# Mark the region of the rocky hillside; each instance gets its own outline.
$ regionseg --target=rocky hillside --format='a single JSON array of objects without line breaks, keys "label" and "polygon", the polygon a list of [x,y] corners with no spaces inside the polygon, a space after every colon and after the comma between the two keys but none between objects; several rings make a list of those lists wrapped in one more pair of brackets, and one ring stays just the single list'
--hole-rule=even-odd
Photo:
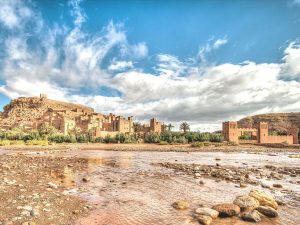
[{"label": "rocky hillside", "polygon": [[238,126],[241,127],[253,127],[253,124],[260,122],[268,122],[270,131],[271,130],[285,130],[289,127],[294,126],[300,128],[300,113],[272,113],[268,114],[263,114],[252,116],[247,117],[242,119],[238,121]]},{"label": "rocky hillside", "polygon": [[77,104],[70,103],[52,100],[45,97],[21,97],[11,101],[9,104],[4,107],[4,111],[0,113],[0,127],[5,128],[12,127],[23,122],[33,121],[38,118],[39,118],[49,111],[74,111],[78,110],[83,112],[81,113],[93,113],[94,111],[92,108]]}]

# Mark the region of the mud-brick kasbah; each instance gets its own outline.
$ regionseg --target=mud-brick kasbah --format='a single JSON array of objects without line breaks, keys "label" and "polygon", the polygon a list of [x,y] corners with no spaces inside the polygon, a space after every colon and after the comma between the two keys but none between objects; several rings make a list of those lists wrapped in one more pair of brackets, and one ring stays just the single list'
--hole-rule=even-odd
[{"label": "mud-brick kasbah", "polygon": [[[117,116],[111,113],[107,115],[95,112],[93,108],[87,107],[82,105],[70,103],[48,99],[46,94],[40,94],[40,97],[20,97],[11,101],[9,104],[4,107],[4,112],[0,112],[0,130],[8,130],[17,127],[27,130],[39,129],[44,124],[48,124],[53,126],[62,133],[66,135],[72,134],[76,128],[80,133],[88,133],[92,136],[97,137],[106,137],[107,135],[114,136],[119,133],[131,134],[134,133],[134,122],[132,116],[126,118],[121,116]],[[223,127],[222,131],[225,141],[240,143],[240,142],[265,143],[281,143],[285,142],[289,144],[298,144],[298,127],[289,127],[287,130],[287,135],[273,136],[269,135],[268,123],[264,122],[260,122],[251,127],[238,127],[238,123],[234,121],[228,121],[223,123]],[[143,124],[139,132],[144,134],[152,132],[159,133],[165,131],[166,126],[153,117],[148,124]],[[245,134],[250,134],[252,140],[242,140],[239,138]]]},{"label": "mud-brick kasbah", "polygon": [[275,136],[269,135],[269,132],[268,123],[264,122],[260,122],[256,124],[253,128],[240,128],[238,127],[238,123],[234,121],[228,121],[223,123],[223,132],[224,138],[226,141],[237,142],[235,143],[243,142],[239,137],[240,137],[245,134],[250,134],[251,138],[251,140],[247,140],[245,141],[244,142],[248,142],[264,144],[275,143],[279,143],[298,144],[298,133],[299,129],[295,127],[289,127],[287,130],[287,135],[283,135]]},{"label": "mud-brick kasbah", "polygon": [[[25,130],[31,130],[40,128],[44,124],[48,124],[55,127],[58,130],[65,135],[73,133],[75,128],[81,133],[88,133],[92,136],[97,137],[106,137],[107,135],[114,136],[119,133],[125,133],[129,134],[134,133],[133,121],[133,117],[129,117],[125,118],[121,116],[117,116],[113,114],[105,115],[100,113],[96,113],[93,108],[87,107],[82,105],[64,102],[48,99],[46,94],[40,94],[40,97],[22,97],[12,100],[11,103],[4,107],[4,112],[0,116],[0,125],[1,129],[6,130],[11,129],[15,127],[19,127]],[[163,131],[165,127],[163,123],[159,122],[154,118],[151,118],[149,124],[144,124],[141,131],[142,133],[155,132],[159,133]]]}]

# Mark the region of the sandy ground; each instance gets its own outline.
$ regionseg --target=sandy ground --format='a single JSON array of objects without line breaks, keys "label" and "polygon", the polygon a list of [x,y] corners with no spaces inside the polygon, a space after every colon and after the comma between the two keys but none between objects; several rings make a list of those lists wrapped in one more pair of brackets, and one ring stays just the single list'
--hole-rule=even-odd
[{"label": "sandy ground", "polygon": [[93,143],[78,143],[74,144],[55,144],[47,146],[35,146],[21,145],[1,146],[0,149],[19,150],[62,150],[67,149],[74,150],[72,149],[81,150],[98,150],[121,151],[146,151],[181,152],[238,152],[268,152],[272,153],[281,152],[293,152],[300,153],[300,145],[290,145],[290,146],[278,144],[261,145],[257,145],[245,144],[234,146],[225,145],[221,146],[213,146],[215,145],[200,147],[202,148],[192,147],[191,148],[190,144],[174,145],[145,144],[115,144]]}]

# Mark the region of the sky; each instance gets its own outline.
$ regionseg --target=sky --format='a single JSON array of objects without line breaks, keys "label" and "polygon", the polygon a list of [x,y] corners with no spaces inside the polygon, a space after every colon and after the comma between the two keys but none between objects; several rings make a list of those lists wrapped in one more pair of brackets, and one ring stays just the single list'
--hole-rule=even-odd
[{"label": "sky", "polygon": [[68,1],[52,0],[0,0],[0,109],[12,99],[23,96],[37,96],[41,93],[47,94],[49,98],[87,105],[104,114],[113,113],[126,116],[133,115],[136,121],[144,122],[154,117],[177,126],[183,121],[187,121],[193,130],[208,131],[220,129],[222,120],[237,120],[249,115],[278,112],[300,112],[300,0],[160,0],[97,0],[72,0]]}]

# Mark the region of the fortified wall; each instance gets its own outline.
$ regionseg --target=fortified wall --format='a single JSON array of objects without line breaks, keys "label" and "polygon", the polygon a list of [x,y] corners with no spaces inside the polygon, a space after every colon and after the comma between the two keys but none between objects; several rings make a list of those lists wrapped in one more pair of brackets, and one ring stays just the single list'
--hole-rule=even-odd
[{"label": "fortified wall", "polygon": [[240,137],[245,134],[251,134],[251,142],[262,143],[281,143],[285,142],[289,144],[298,144],[298,133],[299,129],[298,128],[292,127],[288,129],[288,134],[286,135],[275,136],[269,135],[269,130],[268,123],[264,122],[259,122],[256,126],[255,128],[240,128],[238,127],[238,123],[234,121],[226,121],[228,122],[223,122],[223,132],[224,138],[226,141],[230,141],[238,143],[240,142]]}]

